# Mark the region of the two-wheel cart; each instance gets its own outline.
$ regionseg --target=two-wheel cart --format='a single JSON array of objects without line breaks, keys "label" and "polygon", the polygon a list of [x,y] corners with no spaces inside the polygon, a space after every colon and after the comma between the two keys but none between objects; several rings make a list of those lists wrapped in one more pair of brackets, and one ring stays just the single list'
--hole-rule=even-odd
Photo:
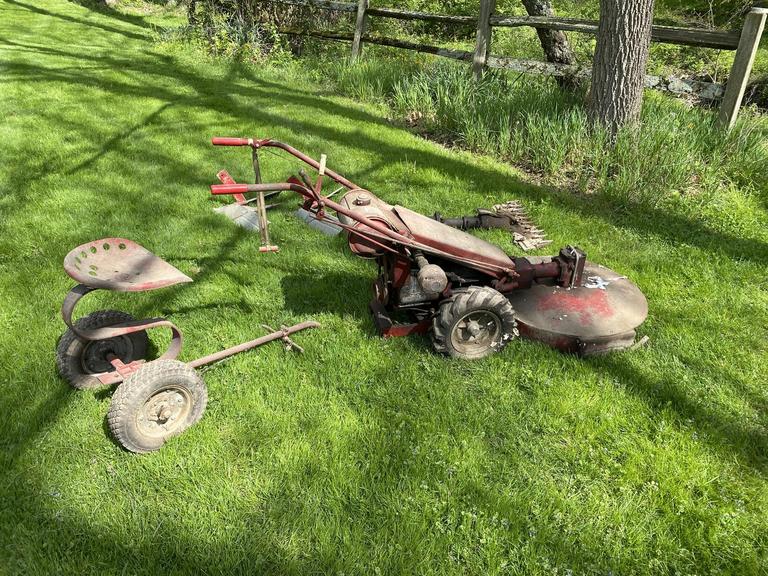
[{"label": "two-wheel cart", "polygon": [[[182,331],[170,321],[160,317],[138,320],[129,314],[115,310],[103,310],[92,313],[73,322],[72,315],[76,304],[88,293],[101,289],[123,292],[148,291],[193,280],[170,264],[131,240],[120,238],[105,238],[81,245],[69,252],[64,260],[65,271],[79,283],[67,294],[62,307],[62,316],[68,328],[58,343],[56,360],[60,374],[76,389],[87,389],[109,384],[119,384],[112,398],[108,416],[109,427],[116,440],[128,450],[141,453],[156,450],[169,438],[183,432],[202,417],[207,401],[206,385],[196,369],[279,339],[289,348],[301,350],[289,337],[297,331],[320,326],[317,322],[305,322],[277,330],[261,337],[188,362],[177,361],[182,348]],[[166,351],[155,360],[147,360],[149,340],[146,331],[155,328],[170,328],[171,339]]]}]

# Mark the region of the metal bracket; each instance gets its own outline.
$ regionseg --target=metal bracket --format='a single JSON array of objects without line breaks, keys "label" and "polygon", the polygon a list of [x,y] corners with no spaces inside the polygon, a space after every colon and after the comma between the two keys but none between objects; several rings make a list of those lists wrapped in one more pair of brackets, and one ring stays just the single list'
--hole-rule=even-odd
[{"label": "metal bracket", "polygon": [[[166,327],[170,329],[172,333],[171,340],[166,351],[159,359],[176,359],[180,354],[183,342],[183,338],[181,330],[169,321],[163,318],[156,318],[132,321],[92,330],[76,329],[72,317],[75,307],[84,296],[99,289],[82,284],[78,284],[70,290],[64,300],[61,311],[63,320],[68,327],[80,339],[86,341],[109,339],[154,328]],[[134,366],[135,362],[125,365],[118,359],[110,361],[117,371],[95,376],[105,384],[117,383],[123,380],[120,369],[134,371],[139,366]]]}]

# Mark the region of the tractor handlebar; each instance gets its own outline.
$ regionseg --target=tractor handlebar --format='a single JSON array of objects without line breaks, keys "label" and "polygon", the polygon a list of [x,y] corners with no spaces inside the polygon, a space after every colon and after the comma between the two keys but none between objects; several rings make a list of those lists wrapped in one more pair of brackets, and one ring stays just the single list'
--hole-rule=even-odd
[{"label": "tractor handlebar", "polygon": [[213,137],[211,140],[212,144],[216,146],[246,146],[251,145],[255,142],[253,139],[245,138],[221,137]]},{"label": "tractor handlebar", "polygon": [[210,188],[211,194],[215,195],[238,194],[244,194],[249,192],[247,184],[222,184],[220,185],[211,185]]}]

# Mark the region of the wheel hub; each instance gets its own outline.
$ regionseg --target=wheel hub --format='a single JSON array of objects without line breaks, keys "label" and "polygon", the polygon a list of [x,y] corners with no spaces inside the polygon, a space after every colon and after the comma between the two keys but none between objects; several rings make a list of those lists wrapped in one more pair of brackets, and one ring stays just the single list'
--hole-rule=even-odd
[{"label": "wheel hub", "polygon": [[171,387],[157,392],[147,399],[137,417],[138,426],[144,434],[154,437],[165,437],[183,424],[192,406],[192,400],[187,390],[175,387]]},{"label": "wheel hub", "polygon": [[471,338],[475,338],[481,333],[483,329],[479,323],[475,320],[471,320],[467,325],[467,331],[471,336]]},{"label": "wheel hub", "polygon": [[456,322],[451,333],[451,341],[455,349],[465,353],[478,353],[480,350],[495,346],[499,340],[501,329],[501,321],[497,315],[489,310],[475,310],[465,315]]},{"label": "wheel hub", "polygon": [[133,360],[133,344],[130,338],[126,336],[119,336],[119,337],[100,340],[96,340],[88,342],[85,347],[81,356],[81,364],[85,373],[92,374],[98,374],[115,370],[110,361],[112,357],[118,357],[122,362],[128,363]]}]

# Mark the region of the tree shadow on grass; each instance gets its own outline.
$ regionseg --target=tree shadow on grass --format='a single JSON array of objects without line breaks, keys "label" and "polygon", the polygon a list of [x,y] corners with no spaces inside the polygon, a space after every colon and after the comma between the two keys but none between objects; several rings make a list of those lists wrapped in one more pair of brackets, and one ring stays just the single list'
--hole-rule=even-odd
[{"label": "tree shadow on grass", "polygon": [[[744,417],[729,415],[723,407],[711,402],[706,402],[683,389],[683,385],[673,377],[661,375],[652,376],[644,374],[625,361],[617,353],[594,361],[595,369],[599,371],[606,370],[631,393],[645,401],[652,409],[662,409],[671,407],[683,420],[689,421],[700,432],[699,439],[726,458],[736,455],[741,464],[748,466],[765,477],[768,472],[768,430],[764,423],[746,421]],[[749,405],[760,411],[766,401],[747,393]],[[704,373],[710,369],[688,357],[684,362],[688,365],[695,367],[693,371]],[[735,390],[739,390],[743,386],[728,378]]]},{"label": "tree shadow on grass", "polygon": [[[406,157],[419,166],[436,167],[448,177],[473,181],[479,190],[499,190],[512,186],[527,199],[548,201],[565,210],[600,218],[607,222],[645,234],[653,234],[675,242],[684,242],[708,250],[722,252],[734,258],[747,258],[759,263],[768,263],[768,248],[760,241],[740,238],[708,229],[704,224],[660,210],[620,213],[606,200],[574,196],[563,192],[536,187],[491,169],[470,164],[460,156],[450,157],[422,147],[400,145],[373,137],[361,131],[350,133],[322,122],[314,122],[276,114],[266,107],[242,102],[235,97],[275,99],[292,105],[315,109],[325,114],[346,119],[353,125],[358,122],[386,125],[382,119],[360,109],[317,98],[307,91],[291,88],[256,77],[248,70],[246,85],[242,81],[243,69],[238,65],[231,66],[224,81],[183,70],[164,60],[161,64],[148,59],[134,64],[140,69],[159,78],[174,78],[195,91],[195,97],[185,97],[168,88],[112,81],[104,82],[91,71],[63,74],[53,69],[31,64],[9,67],[12,74],[28,74],[30,78],[97,87],[121,96],[145,97],[150,95],[165,100],[164,104],[146,117],[142,123],[123,130],[108,140],[89,158],[73,166],[61,165],[55,169],[70,174],[86,169],[116,148],[123,140],[157,119],[162,112],[173,106],[207,109],[213,107],[234,118],[252,123],[282,125],[301,138],[305,135],[335,143],[340,150],[350,147],[362,148],[384,163]],[[311,312],[304,290],[296,291],[297,285],[317,286],[317,278],[295,277],[283,283],[287,305],[299,313]],[[149,150],[141,162],[169,163],[168,171],[178,175],[183,183],[200,184],[187,171],[174,169],[174,159]],[[320,295],[348,280],[327,276],[318,290]],[[336,313],[345,308],[345,303],[339,300],[325,301],[319,297],[314,301]],[[82,55],[57,48],[39,50],[43,53],[81,60]],[[117,66],[124,62],[111,56],[96,56],[96,60]],[[146,214],[149,219],[157,217],[155,207]],[[213,270],[215,266],[204,266],[203,274]],[[28,180],[43,175],[26,174]],[[221,247],[225,252],[233,249],[231,245]]]},{"label": "tree shadow on grass", "polygon": [[372,322],[367,309],[367,304],[371,297],[372,272],[370,276],[331,272],[322,274],[287,274],[280,280],[286,309],[300,316],[322,313],[331,313],[341,317],[355,317],[362,332],[372,332]]},{"label": "tree shadow on grass", "polygon": [[[151,40],[150,35],[111,26],[87,19],[82,19],[43,8],[16,0],[2,0],[6,3],[28,11],[33,12],[43,17],[48,17],[55,18],[64,22],[74,24],[78,24],[99,29],[112,34],[117,34],[135,40],[142,40],[147,41]],[[144,28],[150,27],[142,18],[123,15],[119,19],[128,23]]]},{"label": "tree shadow on grass", "polygon": [[[195,96],[182,95],[170,88],[112,80],[102,81],[97,73],[87,71],[63,73],[37,64],[11,62],[6,67],[5,75],[26,78],[30,81],[52,81],[102,89],[121,97],[150,97],[163,99],[167,103],[148,117],[147,123],[167,107],[181,105],[197,109],[214,109],[249,126],[256,124],[280,125],[296,136],[298,147],[306,136],[334,143],[335,158],[343,158],[343,150],[350,147],[365,151],[384,165],[403,159],[422,167],[434,167],[450,178],[473,181],[479,191],[515,189],[515,193],[529,200],[549,202],[564,210],[600,219],[608,223],[643,234],[651,234],[674,243],[690,244],[707,251],[722,254],[735,259],[748,259],[759,264],[768,264],[768,244],[757,239],[743,238],[711,228],[702,222],[658,208],[644,207],[629,211],[605,198],[578,196],[566,192],[538,187],[492,169],[471,164],[458,155],[451,158],[423,146],[404,145],[373,137],[361,130],[349,130],[357,123],[387,124],[384,120],[361,109],[318,97],[309,92],[284,86],[250,75],[245,84],[240,76],[241,66],[231,66],[225,79],[208,77],[184,70],[166,60],[159,62],[147,59],[132,64],[135,69],[163,80],[174,79],[195,92]],[[347,127],[341,129],[322,121],[310,121],[280,114],[267,107],[247,102],[256,99],[317,110],[320,115],[347,119]],[[109,140],[90,158],[74,166],[57,168],[71,174],[88,166],[115,148],[123,138],[134,134],[139,127],[129,127]],[[94,60],[119,66],[125,61],[108,56],[89,57],[59,49],[43,49],[41,53],[49,53],[68,58]],[[24,175],[32,180],[43,175],[33,173]],[[353,180],[358,174],[347,174]]]},{"label": "tree shadow on grass", "polygon": [[[138,15],[126,13],[116,9],[102,0],[69,0],[69,1],[84,7],[92,11],[108,17],[114,19],[136,26],[143,28],[150,28],[153,26],[143,17]],[[165,0],[147,0],[151,3],[158,5],[166,5],[170,3]]]},{"label": "tree shadow on grass", "polygon": [[[29,44],[25,49],[80,61],[97,61],[109,68],[131,65],[161,81],[177,81],[185,90],[100,78],[96,69],[61,69],[26,63],[9,63],[1,74],[33,82],[53,81],[81,89],[96,88],[119,98],[152,97],[165,102],[136,126],[115,128],[115,136],[98,144],[95,152],[84,161],[63,159],[61,163],[31,176],[41,178],[51,172],[71,174],[89,170],[106,156],[120,152],[120,144],[160,118],[160,113],[180,105],[199,110],[213,109],[249,127],[267,124],[283,126],[296,137],[298,147],[309,136],[333,144],[339,154],[351,148],[364,149],[380,166],[405,158],[421,167],[436,167],[444,176],[474,182],[479,191],[513,189],[527,200],[545,200],[566,211],[592,216],[631,230],[689,244],[736,259],[745,258],[761,264],[768,263],[766,244],[711,230],[702,223],[658,210],[619,214],[610,203],[531,186],[494,169],[477,166],[459,156],[450,156],[431,148],[370,136],[362,130],[343,130],[326,123],[320,114],[335,116],[351,127],[358,123],[387,124],[381,119],[356,108],[251,76],[245,82],[235,67],[225,79],[196,74],[155,55],[137,60],[79,54],[60,49],[39,49]],[[301,556],[291,553],[291,535],[262,529],[278,523],[289,524],[291,505],[300,505],[301,493],[285,492],[280,502],[269,502],[264,512],[251,512],[252,530],[224,542],[189,533],[172,521],[160,522],[151,544],[136,544],[84,523],[82,518],[56,515],[46,500],[46,487],[32,475],[23,478],[26,501],[9,503],[9,507],[17,506],[18,534],[30,534],[64,556],[57,559],[62,572],[79,572],[84,560],[107,570],[173,571],[227,573],[334,571],[347,567],[339,556],[339,541],[318,542],[316,533],[305,527],[295,529],[301,540],[311,544]],[[669,378],[654,379],[638,373],[615,355],[596,365],[631,383],[630,389],[656,407],[671,402],[674,409],[716,439],[715,445],[733,448],[745,463],[764,473],[765,433],[698,405]],[[287,308],[299,313],[324,310],[335,314],[350,313],[370,327],[366,307],[370,278],[351,275],[287,275],[282,285]],[[62,382],[26,420],[11,427],[12,437],[4,439],[12,462],[16,455],[35,446],[73,394]],[[161,151],[148,150],[134,162],[159,165],[180,184],[202,185],[197,176],[183,160]],[[406,486],[396,493],[392,484],[409,471],[383,456],[373,462],[371,493],[409,494]],[[384,430],[385,452],[407,454],[410,448],[408,435],[399,435],[391,414],[379,406],[375,425]],[[212,255],[203,258],[198,283],[228,260],[244,236],[236,229]],[[412,402],[394,387],[381,405],[404,403],[416,415],[426,416],[431,404],[428,396]],[[290,118],[259,103],[277,101],[318,111],[313,120]],[[41,15],[124,35],[125,31],[55,13],[10,0]],[[161,309],[178,311],[165,292],[158,291],[139,309],[150,315]],[[163,206],[134,207],[151,226],[168,225]],[[24,203],[26,173],[17,173],[19,205]],[[367,526],[371,544],[377,539],[377,526]],[[7,395],[6,402],[24,402],[23,396]],[[386,382],[391,375],[385,367],[377,377]],[[337,290],[340,285],[351,287],[351,292]],[[25,558],[30,566],[41,559]],[[255,104],[242,102],[259,97]],[[311,286],[310,300],[304,287]],[[91,127],[81,126],[84,135]],[[376,396],[369,400],[376,407]]]}]

